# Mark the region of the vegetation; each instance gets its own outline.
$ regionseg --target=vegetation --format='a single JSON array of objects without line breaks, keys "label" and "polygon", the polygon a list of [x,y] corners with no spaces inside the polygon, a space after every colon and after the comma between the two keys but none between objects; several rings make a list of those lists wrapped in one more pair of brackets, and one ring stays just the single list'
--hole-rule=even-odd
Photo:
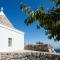
[{"label": "vegetation", "polygon": [[41,41],[37,42],[35,43],[37,44],[43,44],[43,42],[39,42]]},{"label": "vegetation", "polygon": [[38,8],[32,11],[31,10],[31,9],[22,2],[20,6],[21,10],[25,12],[26,12],[26,13],[28,17],[24,20],[26,21],[24,21],[26,25],[29,25],[33,23],[33,22],[37,22],[37,29],[40,29],[40,27],[44,28],[46,31],[46,36],[47,34],[49,39],[53,38],[56,42],[56,40],[59,41],[60,39],[60,0],[50,0],[55,3],[55,7],[48,9],[50,10],[46,12],[43,7]]}]

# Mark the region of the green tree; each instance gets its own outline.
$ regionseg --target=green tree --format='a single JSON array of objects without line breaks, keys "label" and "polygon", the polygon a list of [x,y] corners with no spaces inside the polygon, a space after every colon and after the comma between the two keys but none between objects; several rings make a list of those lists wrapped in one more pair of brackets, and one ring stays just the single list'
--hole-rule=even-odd
[{"label": "green tree", "polygon": [[42,44],[44,43],[39,41],[37,42],[35,43],[37,44]]},{"label": "green tree", "polygon": [[47,34],[49,39],[53,38],[56,42],[56,40],[59,41],[60,39],[60,0],[50,0],[55,3],[55,7],[48,9],[50,10],[46,12],[43,7],[38,8],[32,11],[31,10],[30,8],[23,3],[21,3],[20,7],[22,11],[26,12],[26,13],[28,17],[24,20],[26,21],[24,21],[26,25],[29,25],[33,23],[33,22],[37,22],[37,29],[41,29],[39,28],[42,27],[46,30],[46,36]]}]

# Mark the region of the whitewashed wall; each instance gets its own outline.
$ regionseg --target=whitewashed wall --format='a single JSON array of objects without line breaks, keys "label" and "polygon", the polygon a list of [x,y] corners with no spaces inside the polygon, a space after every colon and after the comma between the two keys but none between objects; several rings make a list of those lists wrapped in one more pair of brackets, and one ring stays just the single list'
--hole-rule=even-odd
[{"label": "whitewashed wall", "polygon": [[[10,51],[14,52],[13,51],[23,50],[24,48],[24,33],[20,31],[6,27],[2,25],[0,25],[0,52],[12,52]],[[12,46],[10,48],[8,45],[8,38],[12,38]]]}]

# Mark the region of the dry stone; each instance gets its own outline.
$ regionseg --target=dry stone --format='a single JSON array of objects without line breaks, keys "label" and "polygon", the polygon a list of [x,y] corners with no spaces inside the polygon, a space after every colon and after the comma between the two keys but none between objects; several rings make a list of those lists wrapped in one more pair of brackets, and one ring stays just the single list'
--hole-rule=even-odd
[{"label": "dry stone", "polygon": [[56,55],[52,54],[54,55],[45,53],[37,52],[27,52],[19,53],[21,52],[17,53],[14,53],[10,52],[12,53],[0,53],[0,60],[46,60],[50,59],[51,60],[53,56],[54,60],[59,60],[60,59],[60,55]]}]

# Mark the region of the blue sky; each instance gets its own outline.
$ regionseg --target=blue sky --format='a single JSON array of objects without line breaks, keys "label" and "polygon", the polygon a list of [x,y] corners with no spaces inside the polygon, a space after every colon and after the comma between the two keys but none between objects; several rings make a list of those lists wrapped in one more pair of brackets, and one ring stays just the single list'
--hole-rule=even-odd
[{"label": "blue sky", "polygon": [[[27,27],[24,23],[24,21],[26,18],[27,17],[25,13],[20,10],[20,4],[22,0],[0,0],[0,8],[3,7],[4,8],[4,12],[5,14],[11,22],[12,23],[14,27],[24,32],[25,34],[25,43],[37,43],[35,42],[40,41],[44,43],[50,44],[55,48],[60,48],[59,45],[60,47],[60,40],[59,42],[55,42],[53,39],[49,40],[47,36],[45,34],[45,30],[42,28],[39,30],[36,29],[36,23],[34,23],[30,26]],[[42,6],[46,9],[44,10],[47,10],[55,5],[51,3],[50,4],[49,0],[23,0],[24,2],[25,4],[26,2],[26,5],[31,7],[32,9],[33,10],[37,8],[38,7],[40,6],[38,5],[44,5]]]}]

